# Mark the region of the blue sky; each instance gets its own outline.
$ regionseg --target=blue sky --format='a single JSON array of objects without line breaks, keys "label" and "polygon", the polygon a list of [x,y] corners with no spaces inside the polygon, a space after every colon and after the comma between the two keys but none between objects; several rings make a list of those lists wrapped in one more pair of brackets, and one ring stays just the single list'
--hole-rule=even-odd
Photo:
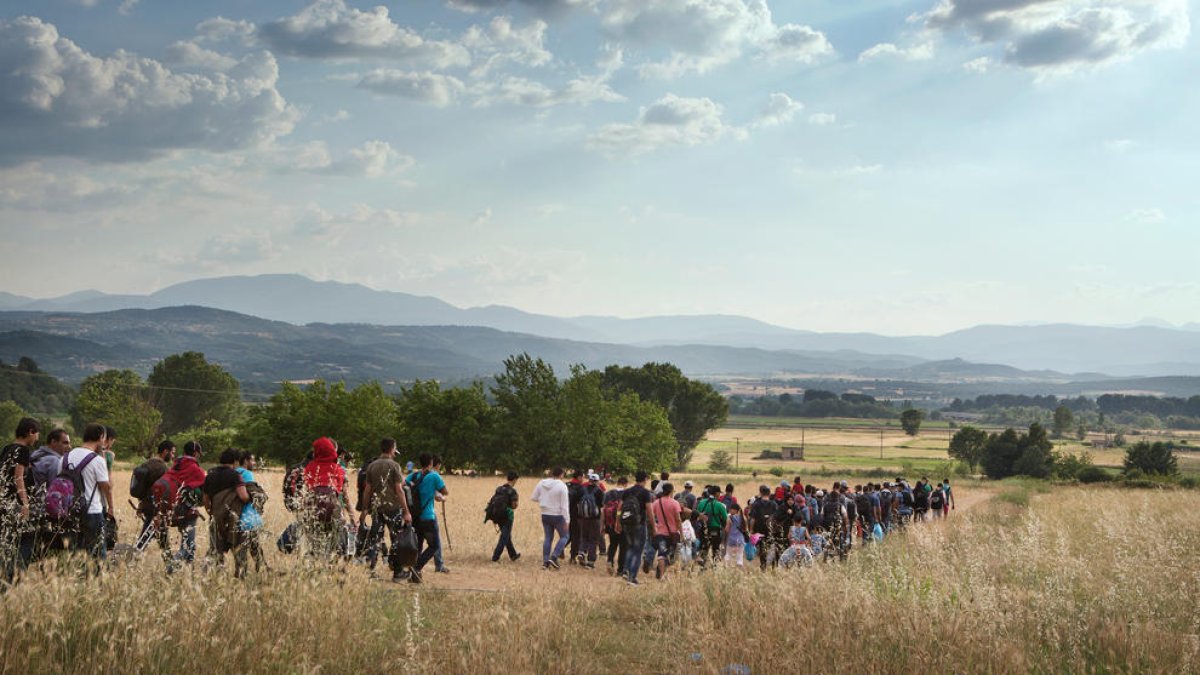
[{"label": "blue sky", "polygon": [[904,334],[940,332],[981,323],[1052,321],[1113,324],[1154,316],[1181,323],[1200,320],[1196,176],[1200,62],[1189,24],[1196,2],[1161,0],[415,0],[380,4],[353,0],[168,2],[157,0],[16,0],[0,12],[0,252],[27,272],[8,275],[2,290],[41,298],[82,289],[142,293],[195,277],[284,271],[439,297],[459,305],[505,304],[550,314],[737,313],[799,328]]}]

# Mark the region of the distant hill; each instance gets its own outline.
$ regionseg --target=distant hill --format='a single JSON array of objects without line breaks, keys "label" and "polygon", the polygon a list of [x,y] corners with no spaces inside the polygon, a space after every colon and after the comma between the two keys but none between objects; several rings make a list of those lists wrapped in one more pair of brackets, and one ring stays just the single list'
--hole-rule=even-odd
[{"label": "distant hill", "polygon": [[[789,352],[707,345],[667,345],[650,347],[564,340],[478,327],[446,326],[380,326],[361,324],[314,324],[299,326],[211,308],[176,307],[150,310],[122,310],[95,314],[18,312],[0,312],[0,358],[13,359],[20,355],[34,355],[46,370],[73,381],[104,368],[127,367],[145,373],[163,356],[188,350],[200,350],[245,382],[258,383],[314,378],[395,381],[429,378],[450,380],[489,376],[501,370],[504,357],[525,351],[546,360],[562,372],[575,363],[597,368],[612,364],[638,365],[652,361],[670,361],[691,375],[739,375],[883,373],[919,365],[921,361],[906,357],[878,356],[848,352]],[[969,370],[971,364],[959,364],[960,370]]]},{"label": "distant hill", "polygon": [[870,355],[892,355],[899,367],[929,361],[961,360],[972,363],[1002,364],[1023,370],[1069,372],[1100,372],[1121,376],[1200,375],[1200,324],[1173,327],[1159,320],[1147,320],[1128,327],[1106,327],[1051,324],[1013,326],[979,326],[938,336],[894,337],[868,333],[823,333],[785,328],[746,317],[729,315],[666,316],[626,319],[600,316],[554,317],[502,306],[459,308],[436,298],[373,289],[357,284],[315,281],[299,275],[264,275],[211,278],[177,284],[148,295],[108,295],[89,290],[49,300],[36,300],[0,293],[0,309],[92,313],[131,309],[155,309],[180,306],[204,306],[301,326],[312,323],[424,326],[474,326],[552,338],[653,348],[676,346],[720,346],[807,354],[839,351]]},{"label": "distant hill", "polygon": [[27,356],[15,360],[19,363],[0,363],[0,399],[13,401],[28,413],[39,414],[61,413],[67,410],[74,398],[73,390],[56,378],[41,371],[35,360]]}]

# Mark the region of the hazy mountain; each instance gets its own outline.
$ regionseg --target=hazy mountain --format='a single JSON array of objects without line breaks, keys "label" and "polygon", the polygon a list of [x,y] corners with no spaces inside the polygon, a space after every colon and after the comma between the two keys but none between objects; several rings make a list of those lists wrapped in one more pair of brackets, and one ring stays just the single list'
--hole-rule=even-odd
[{"label": "hazy mountain", "polygon": [[[86,291],[52,299],[25,302],[18,296],[0,295],[0,308],[96,313],[131,308],[147,309],[189,305],[205,306],[297,325],[313,323],[424,326],[479,326],[517,333],[587,342],[657,347],[678,346],[723,346],[803,354],[839,352],[891,356],[893,369],[924,362],[959,359],[973,363],[1004,364],[1018,369],[1066,372],[1103,372],[1118,375],[1169,375],[1200,374],[1200,323],[1177,328],[1159,325],[1101,327],[1054,324],[1010,326],[980,326],[939,336],[894,337],[868,333],[822,333],[784,328],[746,317],[726,315],[666,316],[626,319],[599,316],[557,317],[535,314],[504,306],[459,308],[436,298],[372,289],[356,284],[314,281],[300,275],[267,275],[205,279],[176,284],[146,296],[112,295]],[[872,355],[872,367],[887,367]],[[1159,319],[1147,319],[1140,323],[1166,324]]]}]

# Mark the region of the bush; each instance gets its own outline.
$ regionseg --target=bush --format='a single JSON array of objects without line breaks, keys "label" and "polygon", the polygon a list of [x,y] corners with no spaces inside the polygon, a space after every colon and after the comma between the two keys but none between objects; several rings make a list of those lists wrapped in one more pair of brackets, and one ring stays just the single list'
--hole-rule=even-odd
[{"label": "bush", "polygon": [[718,449],[713,452],[709,462],[708,467],[711,471],[718,472],[729,472],[732,468],[732,462],[729,451],[722,449]]},{"label": "bush", "polygon": [[1195,489],[1200,487],[1200,479],[1194,476],[1188,476],[1180,479],[1179,484],[1181,487],[1189,489]]},{"label": "bush", "polygon": [[1112,480],[1112,476],[1106,471],[1100,467],[1092,465],[1084,467],[1078,471],[1075,477],[1080,483],[1094,483],[1107,482]]},{"label": "bush", "polygon": [[758,454],[757,459],[764,460],[782,460],[782,452],[768,449],[764,449]]},{"label": "bush", "polygon": [[776,477],[781,477],[785,475],[784,469],[780,467],[772,467],[769,471],[770,474]]}]

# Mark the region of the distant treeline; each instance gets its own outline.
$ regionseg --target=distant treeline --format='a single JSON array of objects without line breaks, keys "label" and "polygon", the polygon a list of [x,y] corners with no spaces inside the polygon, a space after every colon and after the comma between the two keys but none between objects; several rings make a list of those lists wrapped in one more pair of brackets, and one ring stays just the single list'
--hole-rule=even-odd
[{"label": "distant treeline", "polygon": [[986,422],[1010,424],[1016,421],[1037,422],[1049,422],[1054,411],[1063,406],[1074,413],[1079,423],[1089,429],[1104,430],[1115,425],[1130,425],[1141,428],[1200,429],[1200,395],[1188,398],[1139,395],[1106,394],[1093,399],[1085,397],[1059,398],[1052,395],[1037,396],[1019,395],[983,395],[970,400],[956,399],[945,409],[951,412],[984,413]]},{"label": "distant treeline", "polygon": [[869,395],[853,393],[838,394],[826,390],[808,389],[801,397],[786,393],[775,396],[765,396],[754,398],[735,396],[729,397],[729,409],[731,414],[777,417],[804,417],[813,418],[836,417],[859,418],[889,418],[897,416],[897,410],[888,402],[881,402]]},{"label": "distant treeline", "polygon": [[16,365],[0,362],[0,399],[14,402],[24,410],[32,413],[47,414],[63,412],[71,406],[74,398],[74,390],[54,377],[42,372],[34,360],[28,357],[21,357]]}]

